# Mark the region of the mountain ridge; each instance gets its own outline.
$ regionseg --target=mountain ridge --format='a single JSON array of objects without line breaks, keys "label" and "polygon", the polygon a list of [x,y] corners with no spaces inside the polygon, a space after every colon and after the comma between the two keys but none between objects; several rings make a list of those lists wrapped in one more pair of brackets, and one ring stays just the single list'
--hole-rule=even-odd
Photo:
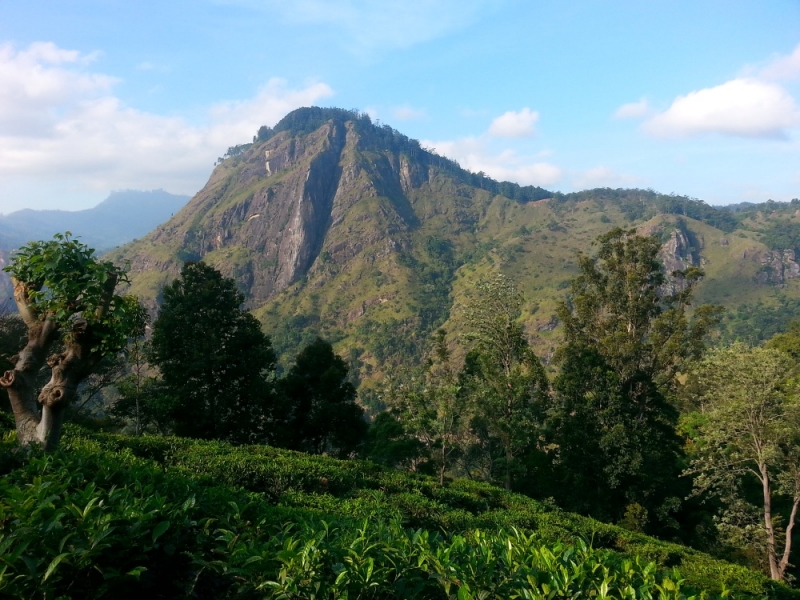
[{"label": "mountain ridge", "polygon": [[[373,380],[390,366],[420,357],[430,333],[444,325],[456,338],[465,326],[460,314],[477,280],[499,270],[517,281],[526,296],[523,321],[536,351],[547,359],[559,337],[555,310],[577,268],[576,251],[590,252],[593,239],[614,227],[637,228],[672,242],[673,263],[700,265],[708,273],[697,289],[697,300],[735,307],[742,303],[776,305],[779,295],[794,302],[800,297],[800,279],[763,276],[775,261],[765,237],[777,222],[800,228],[794,205],[768,203],[736,212],[712,207],[699,200],[646,190],[598,189],[568,194],[498,182],[462,169],[454,162],[421,148],[417,142],[354,111],[312,108],[292,112],[273,129],[262,128],[251,143],[231,148],[203,188],[177,215],[140,240],[109,254],[116,261],[131,261],[132,291],[156,307],[161,288],[178,274],[182,261],[202,259],[234,279],[246,298],[246,305],[263,323],[285,361],[317,334],[332,340],[360,378]],[[791,264],[783,272],[794,274]]]}]

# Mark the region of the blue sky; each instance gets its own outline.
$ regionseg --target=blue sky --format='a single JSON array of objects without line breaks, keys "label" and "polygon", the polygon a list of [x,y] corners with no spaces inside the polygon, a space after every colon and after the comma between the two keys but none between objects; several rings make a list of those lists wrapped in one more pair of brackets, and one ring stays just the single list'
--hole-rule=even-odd
[{"label": "blue sky", "polygon": [[567,192],[598,186],[651,188],[700,198],[712,204],[800,198],[800,3],[796,0],[743,1],[457,0],[173,0],[169,2],[97,0],[0,2],[0,214],[26,207],[76,209],[91,207],[116,189],[162,189],[193,195],[206,182],[215,161],[230,146],[250,140],[260,124],[273,124],[294,107],[312,104],[360,109],[472,169],[495,177]]}]

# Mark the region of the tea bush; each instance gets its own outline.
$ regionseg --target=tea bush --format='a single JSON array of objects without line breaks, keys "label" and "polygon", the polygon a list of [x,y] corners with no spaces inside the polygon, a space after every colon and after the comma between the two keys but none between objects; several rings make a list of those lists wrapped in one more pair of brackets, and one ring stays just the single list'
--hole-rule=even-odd
[{"label": "tea bush", "polygon": [[61,451],[51,454],[17,451],[12,433],[0,445],[0,597],[17,598],[476,598],[643,598],[744,597],[799,598],[800,594],[753,572],[684,548],[553,509],[529,499],[476,482],[454,481],[440,488],[435,480],[387,470],[368,463],[328,459],[256,446],[243,447],[173,438],[136,438],[88,433],[69,428]]}]

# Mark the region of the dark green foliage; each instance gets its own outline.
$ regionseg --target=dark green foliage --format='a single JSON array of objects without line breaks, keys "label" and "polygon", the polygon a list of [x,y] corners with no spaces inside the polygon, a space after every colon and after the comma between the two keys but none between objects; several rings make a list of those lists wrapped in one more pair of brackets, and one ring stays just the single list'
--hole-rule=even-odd
[{"label": "dark green foliage", "polygon": [[422,443],[418,440],[409,436],[400,422],[388,410],[378,414],[371,424],[364,445],[363,456],[376,463],[391,467],[396,467],[409,464],[413,460],[419,457],[423,451]]},{"label": "dark green foliage", "polygon": [[[0,593],[5,597],[123,598],[160,597],[232,598],[237,597],[307,597],[316,588],[326,597],[425,598],[539,598],[544,582],[567,598],[598,593],[603,582],[619,596],[627,581],[634,585],[630,598],[680,598],[702,589],[713,595],[730,588],[735,597],[797,598],[799,594],[750,570],[718,561],[700,553],[577,516],[551,510],[532,500],[479,483],[458,480],[442,488],[431,478],[413,477],[365,463],[307,456],[265,447],[232,447],[227,444],[184,439],[80,434],[73,428],[66,435],[63,452],[25,459],[11,453],[13,442],[0,443]],[[680,585],[680,591],[663,589],[666,579]]]},{"label": "dark green foliage", "polygon": [[777,293],[777,305],[767,305],[761,302],[740,305],[737,309],[725,313],[722,323],[722,329],[721,342],[728,343],[739,341],[752,345],[757,345],[786,330],[790,322],[800,314],[800,300]]},{"label": "dark green foliage", "polygon": [[298,354],[295,364],[279,383],[280,398],[274,414],[274,438],[277,445],[314,454],[330,453],[344,458],[354,452],[365,436],[367,427],[362,408],[355,403],[356,393],[352,384],[347,380],[348,368],[343,359],[334,353],[330,343],[318,338]]},{"label": "dark green foliage", "polygon": [[266,379],[274,369],[275,359],[268,337],[261,332],[259,323],[252,315],[239,309],[243,299],[232,281],[204,263],[185,263],[179,278],[163,290],[164,302],[153,328],[151,360],[161,371],[164,384],[163,392],[172,402],[170,413],[173,430],[179,434],[198,438],[249,441],[266,438],[267,412],[272,400],[271,386]]},{"label": "dark green foliage", "polygon": [[674,433],[679,414],[657,388],[652,379],[640,373],[623,380],[596,348],[571,343],[562,350],[560,372],[553,385],[560,406],[549,424],[557,434],[556,439],[559,447],[555,473],[558,488],[551,491],[565,509],[591,515],[601,520],[621,520],[629,506],[638,505],[651,512],[645,521],[676,525],[672,519],[682,498],[690,492],[689,482],[680,480],[681,439]]},{"label": "dark green foliage", "polygon": [[556,448],[554,467],[558,484],[553,493],[560,505],[605,519],[620,520],[637,505],[647,511],[651,531],[675,534],[675,516],[688,489],[680,476],[682,465],[681,441],[675,432],[679,414],[668,400],[678,387],[676,376],[687,363],[703,354],[705,336],[717,320],[718,310],[708,306],[697,308],[691,324],[685,314],[699,270],[683,273],[683,290],[672,296],[662,292],[666,277],[658,257],[659,241],[616,229],[598,239],[598,257],[579,256],[580,275],[572,281],[570,299],[558,311],[565,328],[565,342],[556,354],[561,370],[553,385],[556,392],[550,420],[550,436]]},{"label": "dark green foliage", "polygon": [[800,224],[796,223],[779,221],[771,224],[762,231],[762,242],[773,250],[797,250],[800,246]]}]

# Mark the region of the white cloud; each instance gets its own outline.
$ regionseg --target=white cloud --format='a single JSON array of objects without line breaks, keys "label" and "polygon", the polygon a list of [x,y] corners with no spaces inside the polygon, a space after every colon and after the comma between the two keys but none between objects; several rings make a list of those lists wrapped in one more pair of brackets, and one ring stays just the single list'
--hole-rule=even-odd
[{"label": "white cloud", "polygon": [[559,182],[562,176],[562,170],[557,166],[551,163],[533,160],[529,157],[521,156],[514,150],[507,149],[495,154],[488,149],[486,136],[464,138],[454,141],[422,141],[423,146],[435,149],[438,153],[455,160],[463,167],[474,172],[482,172],[499,181],[510,181],[525,185],[551,186]]},{"label": "white cloud", "polygon": [[539,113],[526,107],[518,112],[513,111],[509,111],[498,117],[493,120],[487,132],[491,137],[513,138],[532,137],[535,133],[534,128],[539,119]]},{"label": "white cloud", "polygon": [[619,107],[614,113],[614,117],[618,119],[637,119],[645,117],[651,114],[652,110],[647,99],[643,98],[637,102],[625,104]]},{"label": "white cloud", "polygon": [[798,45],[790,55],[780,56],[774,57],[758,71],[758,76],[763,79],[770,80],[792,80],[800,78],[800,45]]},{"label": "white cloud", "polygon": [[534,127],[539,118],[539,113],[526,107],[517,112],[509,111],[494,119],[485,133],[478,136],[473,136],[447,141],[423,141],[422,145],[433,149],[440,154],[455,160],[463,167],[474,172],[482,172],[499,181],[511,181],[523,185],[552,186],[561,180],[563,173],[561,168],[551,163],[539,160],[552,154],[550,150],[543,150],[531,156],[520,154],[516,149],[506,148],[499,151],[493,150],[491,146],[498,144],[497,138],[520,138],[529,137],[534,134]]},{"label": "white cloud", "polygon": [[603,166],[598,166],[579,173],[573,180],[572,184],[574,189],[579,190],[603,187],[617,188],[622,187],[629,187],[642,184],[642,180],[634,176],[625,174],[619,173],[610,168]]},{"label": "white cloud", "polygon": [[393,117],[399,120],[417,120],[426,117],[427,113],[424,109],[417,109],[408,105],[404,105],[394,109],[392,112]]},{"label": "white cloud", "polygon": [[[164,188],[176,193],[194,193],[205,183],[213,163],[229,146],[250,141],[260,125],[274,123],[292,109],[313,103],[332,94],[331,87],[317,82],[296,90],[280,79],[269,80],[252,99],[221,103],[209,108],[204,125],[189,124],[185,119],[149,113],[127,106],[112,94],[115,78],[85,70],[89,57],[48,44],[34,44],[19,52],[9,45],[0,47],[0,197],[8,199],[10,193],[21,188],[20,181],[30,182],[31,194],[60,185],[73,189],[95,190]],[[6,212],[13,197],[0,208]],[[35,203],[36,197],[25,198],[28,204]]]},{"label": "white cloud", "polygon": [[676,98],[667,110],[654,116],[643,124],[643,130],[657,137],[688,137],[712,133],[737,136],[781,138],[787,136],[787,130],[800,125],[800,110],[791,95],[779,85],[752,78],[738,78],[715,87],[703,89]]}]

